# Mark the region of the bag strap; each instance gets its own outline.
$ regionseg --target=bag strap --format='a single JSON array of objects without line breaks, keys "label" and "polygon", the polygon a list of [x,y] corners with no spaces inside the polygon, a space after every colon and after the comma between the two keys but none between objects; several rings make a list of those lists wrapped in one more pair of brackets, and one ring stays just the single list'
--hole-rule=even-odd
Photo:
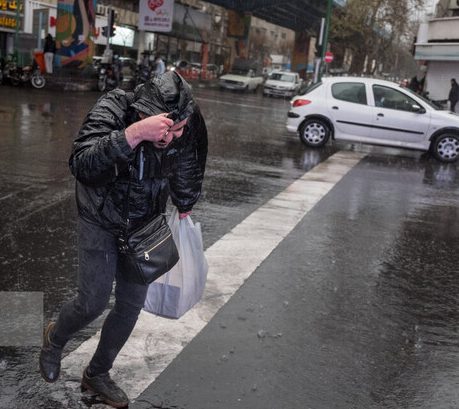
[{"label": "bag strap", "polygon": [[123,229],[123,233],[124,237],[127,237],[128,233],[128,229],[130,221],[129,218],[129,199],[131,188],[131,183],[134,173],[134,169],[132,164],[129,164],[129,175],[127,189],[123,204],[122,217],[124,224]]},{"label": "bag strap", "polygon": [[125,238],[127,238],[130,221],[129,216],[129,198],[131,189],[131,185],[133,177],[135,176],[135,172],[134,168],[133,163],[139,161],[139,180],[143,180],[144,156],[144,148],[142,144],[136,149],[135,157],[133,161],[129,163],[128,172],[128,184],[124,200],[122,212],[122,217],[124,224],[123,234]]}]

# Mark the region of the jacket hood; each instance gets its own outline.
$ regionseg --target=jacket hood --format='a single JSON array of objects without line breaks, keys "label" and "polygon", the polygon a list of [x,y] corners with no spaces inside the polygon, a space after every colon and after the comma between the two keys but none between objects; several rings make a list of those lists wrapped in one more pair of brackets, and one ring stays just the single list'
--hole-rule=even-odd
[{"label": "jacket hood", "polygon": [[173,71],[169,71],[159,76],[156,76],[145,83],[138,86],[134,91],[134,102],[130,105],[138,111],[150,116],[166,112],[171,113],[171,117],[175,122],[179,122],[187,118],[194,112],[196,104],[193,99],[190,85],[177,73]]}]

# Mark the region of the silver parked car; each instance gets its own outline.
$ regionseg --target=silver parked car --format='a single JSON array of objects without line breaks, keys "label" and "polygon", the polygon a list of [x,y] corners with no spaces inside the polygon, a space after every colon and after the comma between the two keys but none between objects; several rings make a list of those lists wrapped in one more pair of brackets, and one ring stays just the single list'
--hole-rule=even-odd
[{"label": "silver parked car", "polygon": [[303,143],[311,147],[322,147],[330,138],[373,144],[415,149],[426,151],[430,150],[437,159],[443,162],[455,162],[459,156],[459,115],[440,108],[412,91],[392,82],[370,78],[337,77],[326,78],[292,99],[287,121],[287,130],[298,135]]}]

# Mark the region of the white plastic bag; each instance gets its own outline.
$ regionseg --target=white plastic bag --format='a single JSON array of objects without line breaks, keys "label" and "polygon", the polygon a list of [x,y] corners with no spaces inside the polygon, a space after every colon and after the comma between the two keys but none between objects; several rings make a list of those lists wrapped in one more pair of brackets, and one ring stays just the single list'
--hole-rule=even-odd
[{"label": "white plastic bag", "polygon": [[207,277],[208,265],[204,255],[201,228],[200,223],[194,224],[189,216],[183,219],[179,220],[179,215],[176,207],[172,212],[169,223],[179,254],[180,258],[177,264],[168,272],[149,285],[148,291],[144,307],[145,310],[154,314],[170,318],[179,318],[199,301],[203,293]]}]

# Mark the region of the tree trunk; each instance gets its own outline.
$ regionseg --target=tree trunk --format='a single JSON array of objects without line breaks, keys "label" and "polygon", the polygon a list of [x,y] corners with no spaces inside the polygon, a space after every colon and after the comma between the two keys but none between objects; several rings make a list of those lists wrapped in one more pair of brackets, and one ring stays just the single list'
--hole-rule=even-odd
[{"label": "tree trunk", "polygon": [[366,56],[366,53],[364,49],[360,48],[356,49],[354,53],[349,71],[350,74],[354,74],[358,75],[362,74],[364,68],[364,64]]}]

